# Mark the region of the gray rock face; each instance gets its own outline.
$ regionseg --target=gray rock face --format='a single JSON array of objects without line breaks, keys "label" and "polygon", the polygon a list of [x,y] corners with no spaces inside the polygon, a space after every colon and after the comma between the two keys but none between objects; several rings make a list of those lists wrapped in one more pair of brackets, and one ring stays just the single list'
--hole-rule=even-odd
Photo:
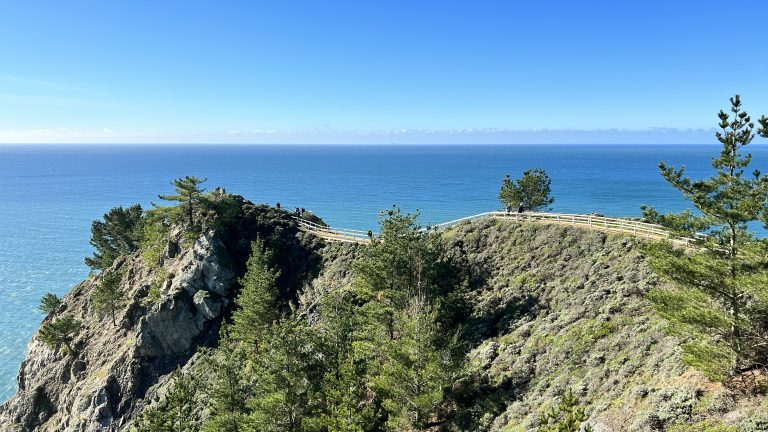
[{"label": "gray rock face", "polygon": [[[0,430],[7,432],[35,431],[80,432],[121,430],[143,406],[143,398],[149,389],[175,368],[186,363],[198,347],[217,339],[220,322],[236,279],[234,274],[224,263],[228,262],[225,249],[213,235],[207,234],[200,237],[193,245],[185,248],[180,241],[170,241],[166,247],[161,269],[149,266],[137,255],[125,260],[118,260],[109,271],[124,271],[122,287],[128,300],[117,312],[117,326],[113,326],[110,318],[97,315],[91,306],[90,293],[99,284],[99,276],[91,277],[73,289],[64,299],[64,311],[58,315],[70,314],[83,323],[82,329],[72,344],[76,352],[71,355],[44,345],[36,335],[29,344],[27,355],[21,366],[18,377],[19,390],[16,395],[0,408]],[[160,299],[153,302],[148,296],[150,287],[164,277],[166,282],[160,284]]]}]

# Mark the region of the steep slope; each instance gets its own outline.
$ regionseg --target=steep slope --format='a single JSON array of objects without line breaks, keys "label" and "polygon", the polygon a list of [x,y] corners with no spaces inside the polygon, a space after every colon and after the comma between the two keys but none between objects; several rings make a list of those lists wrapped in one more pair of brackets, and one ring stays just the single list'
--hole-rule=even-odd
[{"label": "steep slope", "polygon": [[[561,393],[571,389],[587,409],[589,422],[597,432],[707,431],[711,432],[768,431],[768,413],[764,397],[734,393],[682,363],[680,356],[680,338],[668,335],[664,321],[659,318],[646,298],[649,291],[661,283],[649,268],[635,238],[557,225],[520,224],[513,221],[482,220],[460,225],[443,234],[451,249],[465,255],[473,277],[468,297],[471,310],[464,325],[464,342],[471,347],[466,360],[466,369],[447,392],[449,420],[440,430],[535,432],[541,412],[554,404]],[[326,291],[350,283],[349,267],[359,246],[332,244],[320,252],[324,257],[324,269],[303,297],[304,308],[309,310]]]},{"label": "steep slope", "polygon": [[[314,274],[318,261],[315,255],[313,241],[301,234],[288,213],[264,206],[253,205],[239,197],[227,196],[229,208],[225,224],[208,230],[193,241],[177,229],[163,244],[159,263],[150,263],[138,253],[118,259],[107,272],[123,272],[121,286],[127,301],[118,311],[116,327],[109,317],[96,313],[90,296],[101,280],[101,275],[93,276],[75,287],[64,297],[64,304],[55,316],[71,315],[84,323],[73,344],[74,354],[51,349],[40,341],[38,333],[33,337],[19,372],[17,394],[0,408],[0,431],[95,431],[120,430],[142,407],[148,389],[176,368],[184,365],[201,346],[216,346],[221,321],[229,312],[250,248],[250,241],[259,236],[272,244],[278,252],[278,262],[286,274],[279,281],[283,292],[296,296],[304,278]],[[43,324],[55,318],[47,317]]]},{"label": "steep slope", "polygon": [[484,276],[480,287],[472,296],[473,312],[472,334],[478,339],[467,360],[471,370],[453,389],[461,406],[454,424],[464,430],[516,431],[534,430],[541,410],[552,404],[560,392],[571,388],[588,408],[591,423],[597,431],[629,431],[696,430],[693,425],[722,424],[723,430],[755,431],[768,430],[761,398],[740,397],[711,382],[679,360],[679,340],[665,334],[664,325],[646,301],[646,293],[660,283],[647,266],[634,239],[566,227],[523,225],[507,222],[482,221],[461,226],[445,235],[465,249],[473,266]]}]

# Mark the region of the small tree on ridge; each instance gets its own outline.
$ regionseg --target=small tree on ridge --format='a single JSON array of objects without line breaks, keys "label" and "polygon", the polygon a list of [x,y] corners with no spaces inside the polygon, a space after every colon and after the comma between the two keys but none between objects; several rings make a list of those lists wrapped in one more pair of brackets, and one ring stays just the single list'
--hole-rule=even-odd
[{"label": "small tree on ridge", "polygon": [[555,200],[551,195],[551,179],[541,167],[536,169],[526,170],[521,178],[513,181],[509,175],[504,178],[499,195],[499,199],[505,206],[509,205],[516,206],[521,203],[526,210],[537,211],[548,210]]},{"label": "small tree on ridge", "polygon": [[184,176],[186,177],[176,179],[171,182],[176,191],[176,195],[157,195],[160,199],[168,201],[175,201],[179,202],[182,209],[186,212],[190,229],[194,228],[194,212],[197,206],[202,202],[205,189],[199,186],[208,179],[191,176]]}]

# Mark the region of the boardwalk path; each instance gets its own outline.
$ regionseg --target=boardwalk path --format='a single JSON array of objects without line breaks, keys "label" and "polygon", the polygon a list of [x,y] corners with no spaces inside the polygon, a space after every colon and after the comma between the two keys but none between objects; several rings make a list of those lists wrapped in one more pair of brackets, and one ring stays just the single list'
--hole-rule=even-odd
[{"label": "boardwalk path", "polygon": [[[596,231],[619,233],[650,240],[668,240],[676,246],[689,247],[695,240],[691,238],[677,237],[669,230],[663,226],[633,220],[589,215],[553,213],[525,212],[521,214],[500,212],[486,212],[434,225],[433,229],[446,229],[466,221],[482,219],[503,219],[528,223],[555,224],[574,226]],[[343,242],[370,243],[369,233],[365,231],[328,227],[313,223],[300,218],[296,218],[302,230],[316,235],[326,240]]]}]

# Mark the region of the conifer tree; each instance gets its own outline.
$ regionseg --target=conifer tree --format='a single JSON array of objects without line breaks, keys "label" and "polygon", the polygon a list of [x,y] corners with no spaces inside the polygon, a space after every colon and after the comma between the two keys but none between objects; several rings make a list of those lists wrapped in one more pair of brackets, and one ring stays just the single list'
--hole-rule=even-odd
[{"label": "conifer tree", "polygon": [[172,377],[174,383],[172,388],[166,396],[167,411],[170,424],[174,432],[195,432],[199,430],[197,420],[198,414],[196,411],[196,383],[194,377],[186,375],[177,369],[173,374]]},{"label": "conifer tree", "polygon": [[71,344],[82,326],[81,322],[70,315],[67,315],[60,318],[56,319],[44,324],[39,331],[40,340],[53,349],[57,349],[64,345],[67,353],[74,354],[75,352]]},{"label": "conifer tree", "polygon": [[383,339],[372,367],[372,381],[377,393],[382,398],[384,407],[388,413],[387,428],[392,431],[413,430],[421,430],[430,426],[431,417],[443,399],[443,387],[450,384],[454,367],[449,346],[440,347],[435,343],[440,339],[441,333],[437,320],[437,310],[422,296],[413,296],[404,311],[398,311],[395,323],[397,337],[391,340]]},{"label": "conifer tree", "polygon": [[364,309],[373,314],[386,326],[391,327],[395,311],[403,309],[411,297],[418,295],[434,298],[451,288],[449,281],[442,278],[446,271],[442,245],[438,236],[427,230],[422,230],[417,222],[418,214],[403,214],[399,208],[393,208],[382,213],[380,221],[380,234],[373,239],[371,245],[364,249],[352,266],[356,277],[354,282],[356,295],[367,302]]},{"label": "conifer tree", "polygon": [[280,318],[280,312],[278,307],[276,282],[279,275],[279,271],[272,269],[273,261],[273,254],[265,245],[262,239],[258,238],[251,245],[252,253],[246,264],[246,273],[239,281],[242,287],[240,292],[235,301],[238,308],[233,314],[233,321],[231,332],[234,339],[255,348],[264,332],[272,323]]},{"label": "conifer tree", "polygon": [[199,423],[199,413],[197,409],[197,382],[193,377],[183,373],[178,369],[171,374],[170,389],[163,399],[146,409],[137,420],[133,427],[133,432],[196,432],[200,430]]},{"label": "conifer tree", "polygon": [[199,186],[208,179],[191,176],[184,176],[186,177],[176,179],[171,182],[175,189],[176,195],[157,195],[160,199],[168,201],[175,201],[179,202],[182,209],[187,215],[190,230],[194,230],[194,213],[203,200],[203,194],[205,190]]},{"label": "conifer tree", "polygon": [[208,390],[208,402],[211,412],[203,427],[204,432],[242,432],[250,430],[246,402],[249,396],[243,376],[244,368],[247,358],[243,349],[229,339],[225,332],[224,339],[218,351],[205,361],[211,370],[213,378]]},{"label": "conifer tree", "polygon": [[326,371],[322,357],[318,355],[317,344],[321,339],[306,323],[290,319],[273,325],[268,336],[263,342],[264,347],[259,354],[250,356],[252,363],[249,367],[253,369],[252,386],[253,398],[249,399],[248,406],[251,412],[249,419],[254,430],[266,432],[290,432],[303,430],[303,425],[312,419],[313,414],[320,408],[319,386]]},{"label": "conifer tree", "polygon": [[[768,276],[768,243],[754,240],[746,224],[767,217],[768,178],[756,170],[749,174],[745,172],[751,161],[751,155],[740,152],[754,139],[754,124],[742,107],[740,98],[737,94],[731,101],[730,114],[719,111],[720,129],[716,136],[722,147],[719,157],[713,159],[712,164],[715,171],[712,176],[699,180],[693,180],[685,176],[685,169],[668,166],[662,162],[659,166],[663,177],[689,200],[702,215],[696,218],[685,214],[685,220],[709,226],[709,237],[693,251],[674,250],[670,244],[654,244],[647,247],[652,269],[673,283],[671,287],[658,289],[651,293],[651,299],[662,316],[670,320],[672,329],[684,335],[688,340],[683,347],[683,359],[714,379],[725,380],[736,374],[766,367],[768,356],[768,325],[764,318],[768,313],[768,290],[764,282]],[[765,134],[765,127],[758,132]]]},{"label": "conifer tree", "polygon": [[138,417],[130,430],[132,432],[174,432],[171,425],[169,424],[169,420],[164,414],[160,406],[150,406],[144,409]]},{"label": "conifer tree", "polygon": [[319,413],[316,423],[330,432],[359,432],[373,430],[379,414],[377,408],[369,399],[370,392],[367,377],[368,353],[356,340],[356,335],[358,320],[352,294],[347,289],[339,287],[334,287],[323,295],[318,306],[319,311],[318,332],[324,336],[327,355],[327,371],[322,383],[324,403],[325,409]]},{"label": "conifer tree", "polygon": [[437,234],[418,226],[416,215],[403,214],[396,208],[382,214],[381,232],[363,252],[353,266],[355,272],[354,291],[361,303],[354,343],[361,352],[368,353],[367,379],[388,414],[387,429],[392,430],[409,430],[427,427],[443,397],[442,390],[450,380],[455,364],[451,356],[454,346],[447,329],[441,327],[440,316],[436,304],[454,288],[450,262],[446,261],[442,242]]},{"label": "conifer tree", "polygon": [[544,170],[539,168],[524,171],[522,177],[514,181],[508,175],[503,179],[501,188],[499,194],[499,199],[503,205],[517,206],[521,204],[526,210],[535,211],[541,211],[548,210],[555,200],[551,195],[551,179]]},{"label": "conifer tree", "polygon": [[116,319],[116,311],[122,304],[124,300],[124,294],[120,286],[122,279],[122,273],[119,271],[112,271],[102,275],[102,280],[92,293],[92,299],[95,307],[99,312],[109,314],[112,320],[113,326],[117,326]]},{"label": "conifer tree", "polygon": [[140,205],[136,204],[128,208],[116,207],[104,214],[103,221],[93,221],[91,228],[91,244],[95,249],[93,256],[85,259],[85,264],[95,270],[107,269],[117,257],[131,253],[138,250],[143,234],[143,211]]},{"label": "conifer tree", "polygon": [[538,432],[592,432],[594,429],[589,424],[582,428],[582,424],[587,418],[584,408],[579,406],[579,401],[569,388],[567,392],[561,395],[558,405],[541,414],[539,421]]},{"label": "conifer tree", "polygon": [[375,406],[369,398],[369,389],[366,381],[367,371],[365,356],[358,353],[354,350],[350,350],[338,359],[338,363],[326,375],[322,383],[325,409],[320,414],[317,424],[331,432],[361,432],[373,430],[379,414]]},{"label": "conifer tree", "polygon": [[46,293],[42,298],[39,306],[39,310],[45,314],[49,315],[56,312],[60,307],[62,303],[62,299],[56,295],[52,293]]}]

